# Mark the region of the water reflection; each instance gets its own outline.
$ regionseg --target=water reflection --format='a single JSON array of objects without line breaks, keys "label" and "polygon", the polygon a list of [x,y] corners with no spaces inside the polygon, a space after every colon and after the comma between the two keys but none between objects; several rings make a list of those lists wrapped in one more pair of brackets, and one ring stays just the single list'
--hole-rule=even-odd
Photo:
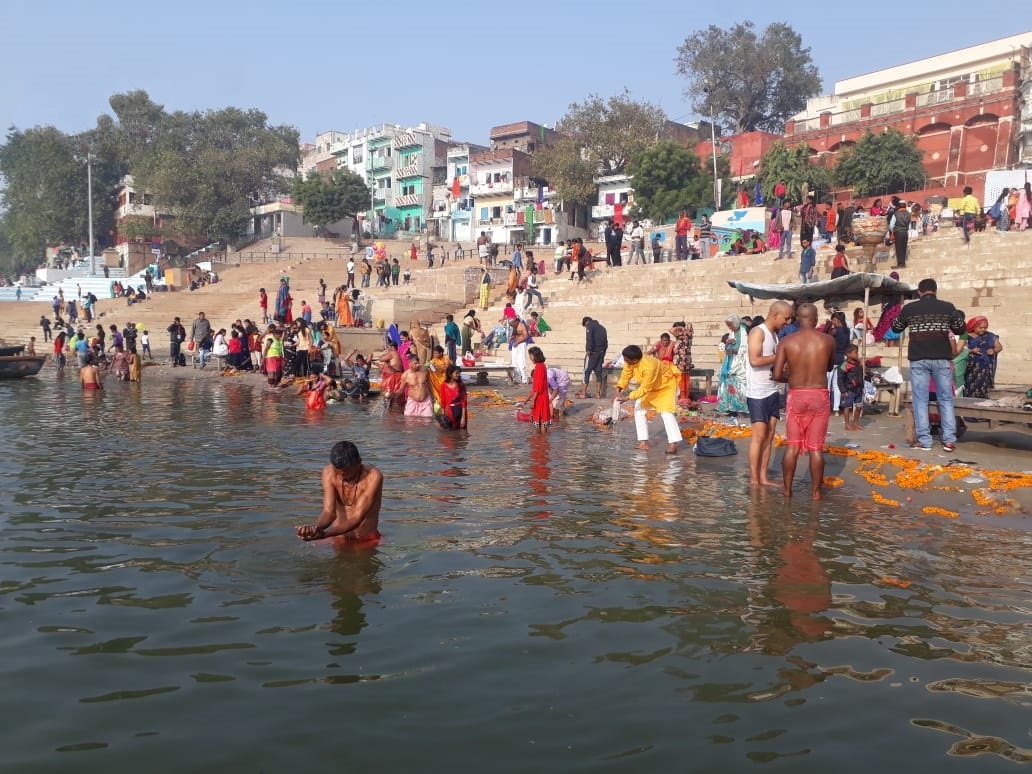
[{"label": "water reflection", "polygon": [[[654,771],[683,769],[686,752],[699,770],[732,771],[750,763],[806,754],[809,770],[894,768],[979,753],[1023,762],[1023,714],[1032,655],[1029,605],[1032,547],[1022,523],[967,519],[948,521],[883,508],[843,486],[817,506],[768,493],[753,497],[739,459],[707,460],[635,451],[632,440],[572,419],[541,435],[480,407],[471,433],[450,433],[350,404],[307,413],[294,397],[232,378],[173,385],[145,381],[140,386],[120,385],[86,400],[70,375],[0,388],[8,454],[0,458],[0,611],[10,646],[1,667],[15,770],[34,770],[84,769],[87,756],[111,748],[105,771],[138,771],[157,757],[175,755],[180,769],[206,770],[228,750],[247,751],[262,737],[261,760],[247,759],[249,770],[294,770],[298,745],[319,759],[339,752],[324,730],[327,706],[349,718],[349,734],[385,743],[354,750],[348,762],[404,771],[426,763],[472,771],[504,750],[513,770],[562,771],[597,768],[599,758]],[[332,442],[351,437],[387,477],[380,547],[342,552],[297,542],[292,530],[320,507],[318,474]]]}]

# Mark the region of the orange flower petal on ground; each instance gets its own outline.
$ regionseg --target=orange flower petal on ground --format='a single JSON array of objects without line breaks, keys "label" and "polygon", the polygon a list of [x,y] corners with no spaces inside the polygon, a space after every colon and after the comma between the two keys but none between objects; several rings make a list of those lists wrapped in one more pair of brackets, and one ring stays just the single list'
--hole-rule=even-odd
[{"label": "orange flower petal on ground", "polygon": [[934,506],[923,506],[922,512],[929,515],[937,515],[949,518],[956,518],[960,515],[958,512],[945,509]]},{"label": "orange flower petal on ground", "polygon": [[908,588],[912,585],[911,581],[904,580],[892,577],[884,577],[880,580],[885,584],[895,586],[902,588]]},{"label": "orange flower petal on ground", "polygon": [[872,491],[871,498],[874,502],[895,507],[899,507],[901,503],[897,500],[887,498],[875,491]]}]

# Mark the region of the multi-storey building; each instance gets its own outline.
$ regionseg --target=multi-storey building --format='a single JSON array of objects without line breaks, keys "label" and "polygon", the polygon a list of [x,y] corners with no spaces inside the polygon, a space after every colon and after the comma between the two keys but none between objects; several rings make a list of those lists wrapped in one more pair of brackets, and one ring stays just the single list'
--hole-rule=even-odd
[{"label": "multi-storey building", "polygon": [[302,145],[301,173],[306,175],[346,168],[364,179],[370,189],[370,209],[361,215],[362,229],[377,234],[392,235],[400,231],[418,233],[423,230],[432,207],[432,184],[435,169],[440,168],[439,176],[443,176],[445,147],[451,136],[449,129],[424,122],[413,128],[405,128],[395,124],[382,124],[348,133],[332,131],[319,134],[315,143]]},{"label": "multi-storey building", "polygon": [[468,143],[451,143],[446,150],[443,182],[435,182],[433,189],[433,200],[429,225],[431,236],[454,242],[472,241],[475,237],[471,229],[474,206],[470,191],[470,155],[487,151],[485,146]]},{"label": "multi-storey building", "polygon": [[836,82],[833,94],[809,99],[806,109],[785,123],[785,142],[793,147],[805,143],[813,156],[828,156],[826,163],[832,167],[839,151],[855,143],[867,131],[878,132],[893,128],[905,134],[917,136],[918,147],[923,151],[927,182],[925,188],[954,196],[967,184],[981,197],[987,171],[1012,167],[1022,159],[1032,162],[1032,113],[1026,103],[1026,114],[1022,118],[1021,95],[1029,76],[1029,48],[1032,44],[1032,31]]}]

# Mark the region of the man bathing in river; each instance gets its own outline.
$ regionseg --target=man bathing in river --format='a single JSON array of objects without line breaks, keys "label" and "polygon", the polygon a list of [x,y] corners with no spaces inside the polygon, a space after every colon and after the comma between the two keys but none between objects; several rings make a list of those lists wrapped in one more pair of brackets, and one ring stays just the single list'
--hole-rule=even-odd
[{"label": "man bathing in river", "polygon": [[323,506],[315,524],[298,526],[296,531],[299,538],[306,541],[334,538],[336,546],[375,546],[379,541],[378,520],[382,502],[383,476],[375,467],[363,465],[357,447],[351,441],[340,441],[332,447],[330,457],[331,463],[322,470]]},{"label": "man bathing in river", "polygon": [[799,305],[796,315],[800,330],[779,342],[773,368],[773,377],[776,381],[788,383],[789,389],[786,404],[786,446],[782,462],[784,494],[790,497],[798,455],[803,448],[809,453],[812,500],[820,500],[824,468],[823,449],[831,412],[830,396],[827,386],[827,372],[834,368],[835,339],[831,336],[817,331],[818,310],[811,302]]},{"label": "man bathing in river", "polygon": [[428,372],[420,363],[420,359],[414,351],[408,354],[408,367],[401,378],[402,383],[407,389],[407,396],[404,412],[405,416],[433,418],[433,401],[428,380]]},{"label": "man bathing in river", "polygon": [[102,385],[100,372],[96,364],[96,357],[91,352],[87,357],[85,364],[79,372],[80,385],[84,391],[91,390],[102,390]]}]

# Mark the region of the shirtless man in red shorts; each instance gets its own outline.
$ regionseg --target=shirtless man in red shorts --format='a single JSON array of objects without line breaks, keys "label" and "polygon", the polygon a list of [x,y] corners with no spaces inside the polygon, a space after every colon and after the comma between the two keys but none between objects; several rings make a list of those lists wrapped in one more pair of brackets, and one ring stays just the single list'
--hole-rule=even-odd
[{"label": "shirtless man in red shorts", "polygon": [[835,347],[835,338],[816,330],[818,311],[812,303],[804,303],[798,307],[796,318],[800,327],[798,331],[780,340],[774,362],[772,376],[777,381],[788,382],[789,388],[786,404],[786,447],[782,462],[784,495],[792,496],[792,483],[799,454],[802,448],[809,452],[809,467],[813,500],[820,500],[824,466],[823,449],[831,412],[827,373],[832,370]]},{"label": "shirtless man in red shorts", "polygon": [[331,463],[322,469],[322,484],[324,497],[322,510],[314,525],[301,525],[296,528],[297,536],[305,541],[333,538],[336,547],[375,546],[379,541],[378,521],[382,499],[383,477],[379,470],[369,465],[363,465],[357,448],[351,441],[340,441],[331,448]]}]

